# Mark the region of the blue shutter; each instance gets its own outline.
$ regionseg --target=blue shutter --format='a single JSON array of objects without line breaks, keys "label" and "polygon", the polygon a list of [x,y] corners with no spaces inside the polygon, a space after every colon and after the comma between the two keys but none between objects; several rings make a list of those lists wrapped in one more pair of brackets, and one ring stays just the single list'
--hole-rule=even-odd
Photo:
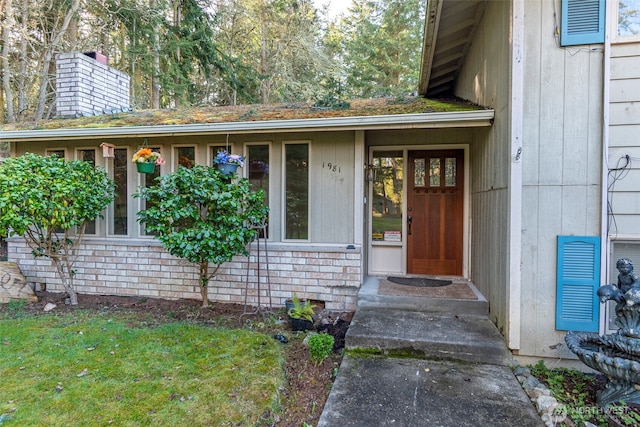
[{"label": "blue shutter", "polygon": [[556,329],[590,332],[598,332],[599,320],[599,299],[596,292],[600,284],[600,236],[558,236],[556,308]]},{"label": "blue shutter", "polygon": [[562,0],[561,41],[562,46],[600,43],[604,43],[605,7],[605,0]]}]

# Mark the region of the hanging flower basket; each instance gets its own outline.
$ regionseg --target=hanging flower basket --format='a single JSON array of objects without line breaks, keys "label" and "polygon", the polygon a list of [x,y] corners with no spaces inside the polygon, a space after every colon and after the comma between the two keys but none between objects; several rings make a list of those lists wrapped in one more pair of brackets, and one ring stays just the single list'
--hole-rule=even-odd
[{"label": "hanging flower basket", "polygon": [[236,172],[239,165],[234,163],[225,163],[221,164],[217,164],[217,168],[226,176],[228,176]]},{"label": "hanging flower basket", "polygon": [[135,153],[132,158],[132,162],[136,164],[137,170],[139,173],[143,173],[150,174],[154,172],[156,165],[164,165],[165,163],[164,159],[161,157],[159,152],[153,152],[150,148],[144,147]]},{"label": "hanging flower basket", "polygon": [[141,173],[150,174],[154,173],[155,169],[155,163],[145,162],[147,163],[136,163],[137,169],[138,172]]},{"label": "hanging flower basket", "polygon": [[236,172],[238,167],[244,167],[244,157],[240,155],[230,154],[225,150],[220,150],[217,154],[213,159],[213,162],[222,173],[226,176],[228,176]]}]

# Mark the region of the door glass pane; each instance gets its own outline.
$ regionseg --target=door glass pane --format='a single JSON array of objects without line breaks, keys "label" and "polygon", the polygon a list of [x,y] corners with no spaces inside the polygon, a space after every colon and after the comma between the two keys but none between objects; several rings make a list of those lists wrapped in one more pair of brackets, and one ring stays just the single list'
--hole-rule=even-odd
[{"label": "door glass pane", "polygon": [[[78,156],[79,160],[85,161],[90,163],[91,165],[95,166],[96,154],[96,149],[87,149],[85,150],[78,150]],[[96,220],[87,221],[85,228],[85,234],[92,235],[96,235]]]},{"label": "door glass pane", "polygon": [[414,160],[414,186],[425,186],[425,158],[418,158]]},{"label": "door glass pane", "polygon": [[445,158],[445,187],[456,187],[456,158]]},{"label": "door glass pane", "polygon": [[269,145],[266,144],[262,145],[248,145],[247,150],[248,156],[247,160],[248,164],[248,178],[251,185],[254,189],[259,189],[263,190],[265,199],[265,205],[269,207],[269,168],[270,164],[269,153]]},{"label": "door glass pane", "polygon": [[285,196],[286,200],[285,207],[285,239],[308,239],[309,174],[309,149],[308,144],[289,144],[285,146]]},{"label": "door glass pane", "polygon": [[113,215],[111,228],[113,235],[127,235],[127,230],[128,190],[127,184],[128,180],[128,169],[129,161],[127,149],[115,149],[114,168],[114,174],[113,178],[115,182],[116,186]]},{"label": "door glass pane", "polygon": [[441,166],[439,158],[430,158],[429,161],[429,187],[440,187],[440,178]]},{"label": "door glass pane", "polygon": [[[402,241],[403,193],[403,151],[378,151],[373,153],[373,161],[372,188],[373,192],[372,199],[372,241],[391,241],[398,242]],[[424,172],[424,159],[421,159],[423,168]],[[424,173],[421,180],[424,186]]]}]

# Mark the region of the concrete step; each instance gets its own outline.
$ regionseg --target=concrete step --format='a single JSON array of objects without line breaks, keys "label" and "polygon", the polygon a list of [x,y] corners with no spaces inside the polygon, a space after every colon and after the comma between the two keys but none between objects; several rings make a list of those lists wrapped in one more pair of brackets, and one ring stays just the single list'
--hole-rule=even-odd
[{"label": "concrete step", "polygon": [[509,368],[502,366],[465,363],[446,361],[366,357],[360,358],[347,354],[343,361],[317,427],[427,426],[450,427],[477,427],[481,426],[504,427],[520,426],[527,427],[544,427],[544,424],[522,388]]},{"label": "concrete step", "polygon": [[464,285],[468,287],[472,293],[476,295],[476,299],[436,298],[422,297],[413,295],[401,296],[383,295],[379,293],[380,278],[376,277],[369,277],[365,282],[361,288],[358,295],[358,309],[363,308],[375,308],[396,309],[408,311],[415,311],[427,313],[456,315],[463,316],[487,316],[489,311],[488,302],[471,282],[465,282]]},{"label": "concrete step", "polygon": [[435,314],[394,308],[378,308],[359,305],[346,336],[346,350],[352,352],[360,350],[366,353],[377,353],[392,356],[457,361],[509,366],[512,359],[504,340],[493,323],[485,316],[463,316]]}]

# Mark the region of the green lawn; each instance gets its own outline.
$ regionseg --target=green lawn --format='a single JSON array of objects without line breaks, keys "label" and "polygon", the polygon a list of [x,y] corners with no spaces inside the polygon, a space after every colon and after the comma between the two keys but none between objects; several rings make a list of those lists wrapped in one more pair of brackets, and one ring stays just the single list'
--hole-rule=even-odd
[{"label": "green lawn", "polygon": [[71,314],[0,319],[0,425],[7,426],[157,426],[260,426],[262,418],[278,410],[279,390],[284,384],[283,355],[276,341],[266,335],[246,330],[217,328],[185,323],[147,324],[135,318],[109,313],[98,314],[80,311]]}]

